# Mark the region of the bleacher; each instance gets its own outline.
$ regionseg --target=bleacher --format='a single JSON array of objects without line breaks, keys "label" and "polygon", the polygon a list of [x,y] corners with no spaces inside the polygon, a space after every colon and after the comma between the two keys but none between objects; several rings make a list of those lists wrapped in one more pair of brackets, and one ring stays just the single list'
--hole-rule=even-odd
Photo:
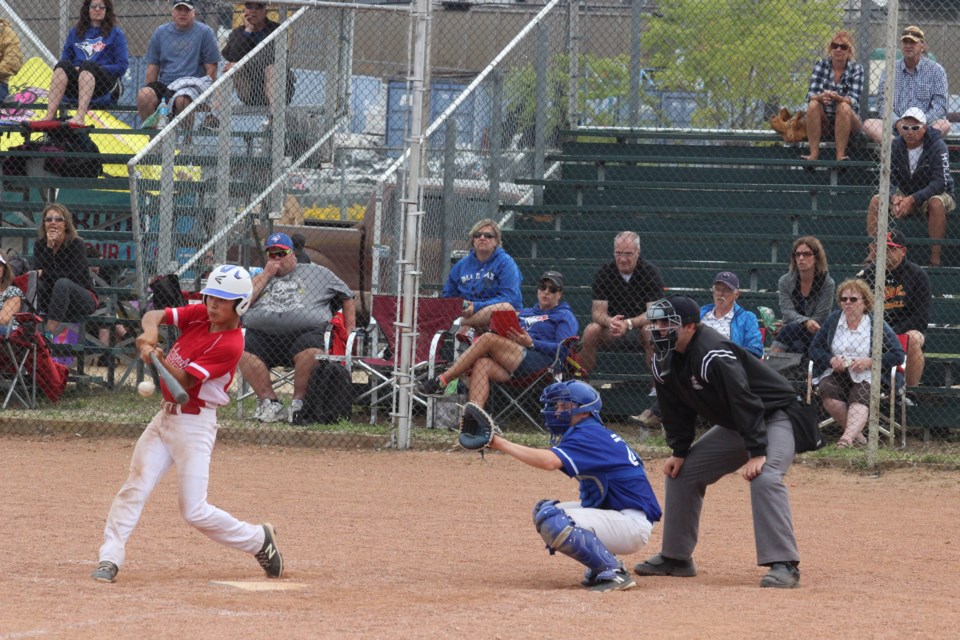
[{"label": "bleacher", "polygon": [[[545,268],[559,269],[566,278],[565,297],[576,313],[583,329],[590,320],[592,278],[600,265],[611,260],[613,239],[618,231],[631,230],[640,233],[643,257],[660,267],[668,290],[687,293],[703,304],[711,302],[712,277],[720,270],[737,272],[744,287],[738,303],[755,313],[759,305],[778,310],[777,279],[787,271],[791,243],[800,235],[816,235],[826,248],[831,274],[837,283],[861,270],[870,241],[865,232],[866,207],[879,182],[878,153],[860,138],[849,150],[850,161],[801,161],[802,147],[784,144],[777,133],[591,129],[567,133],[561,151],[545,160],[562,164],[557,179],[519,179],[517,183],[543,187],[543,205],[503,205],[502,214],[510,218],[502,245],[516,260],[525,278],[524,300],[535,298],[534,285]],[[959,390],[952,389],[955,368],[960,361],[960,297],[953,297],[960,288],[960,227],[951,219],[943,246],[943,266],[928,269],[934,295],[932,324],[927,336],[927,363],[922,386],[908,391],[920,400],[907,417],[911,426],[951,426],[960,422]],[[640,413],[649,403],[650,381],[638,359],[602,352],[591,380],[605,389],[605,410],[622,416]],[[927,221],[915,217],[896,222],[910,240],[908,257],[922,265],[927,263]],[[951,171],[960,176],[960,147],[951,146]]]}]

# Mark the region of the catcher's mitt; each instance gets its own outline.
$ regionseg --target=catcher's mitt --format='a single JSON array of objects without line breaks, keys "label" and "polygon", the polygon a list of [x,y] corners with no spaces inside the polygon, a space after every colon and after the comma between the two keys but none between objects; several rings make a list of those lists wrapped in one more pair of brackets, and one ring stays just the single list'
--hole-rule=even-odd
[{"label": "catcher's mitt", "polygon": [[460,432],[458,438],[458,445],[467,450],[481,450],[490,445],[494,435],[502,435],[502,433],[489,414],[477,404],[470,402],[465,405],[460,424]]}]

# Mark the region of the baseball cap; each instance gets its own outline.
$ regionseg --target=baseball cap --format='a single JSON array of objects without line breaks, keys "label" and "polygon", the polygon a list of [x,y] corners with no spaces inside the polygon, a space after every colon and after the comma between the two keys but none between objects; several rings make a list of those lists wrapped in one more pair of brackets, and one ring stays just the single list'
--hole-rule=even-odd
[{"label": "baseball cap", "polygon": [[893,229],[888,232],[886,242],[887,246],[898,248],[906,248],[906,238],[903,232],[899,229]]},{"label": "baseball cap", "polygon": [[544,272],[540,279],[540,282],[546,281],[550,281],[558,288],[562,290],[564,286],[563,276],[558,271],[549,270]]},{"label": "baseball cap", "polygon": [[701,317],[700,310],[700,305],[694,300],[687,296],[681,296],[673,296],[667,299],[673,308],[675,313],[680,319],[682,325],[699,322]]},{"label": "baseball cap", "polygon": [[190,9],[194,9],[194,4],[193,0],[173,0],[173,7],[175,8],[180,6],[184,6]]},{"label": "baseball cap", "polygon": [[911,107],[902,114],[901,119],[911,118],[919,122],[920,124],[925,125],[927,124],[926,117],[923,111],[917,107]]},{"label": "baseball cap", "polygon": [[912,25],[906,27],[901,34],[900,41],[907,40],[914,42],[924,42],[924,34],[923,30],[916,26]]},{"label": "baseball cap", "polygon": [[276,233],[268,237],[266,245],[267,250],[276,247],[289,250],[293,250],[293,242],[287,234],[281,233]]},{"label": "baseball cap", "polygon": [[739,280],[735,273],[727,271],[717,273],[714,279],[714,284],[721,283],[725,285],[734,291],[739,290],[740,285]]}]

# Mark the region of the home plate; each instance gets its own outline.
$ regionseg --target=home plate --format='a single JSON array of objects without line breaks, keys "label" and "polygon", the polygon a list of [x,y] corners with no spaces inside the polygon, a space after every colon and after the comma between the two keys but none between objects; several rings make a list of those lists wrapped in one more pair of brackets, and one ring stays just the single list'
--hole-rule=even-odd
[{"label": "home plate", "polygon": [[236,588],[249,591],[278,591],[295,590],[305,588],[307,585],[303,583],[272,581],[242,582],[240,581],[210,581],[210,584],[218,586],[224,586]]}]

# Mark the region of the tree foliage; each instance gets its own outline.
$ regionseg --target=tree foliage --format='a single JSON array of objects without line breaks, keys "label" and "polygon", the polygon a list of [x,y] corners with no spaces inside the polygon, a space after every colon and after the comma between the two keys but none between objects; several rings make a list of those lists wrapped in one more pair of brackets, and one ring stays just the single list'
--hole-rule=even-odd
[{"label": "tree foliage", "polygon": [[660,90],[695,92],[698,105],[693,117],[693,125],[723,128],[754,128],[762,124],[770,107],[802,105],[813,65],[842,23],[841,3],[834,0],[794,0],[790,2],[772,2],[768,0],[671,0],[658,5],[659,13],[650,19],[642,40],[646,65],[658,69],[655,78]]}]

